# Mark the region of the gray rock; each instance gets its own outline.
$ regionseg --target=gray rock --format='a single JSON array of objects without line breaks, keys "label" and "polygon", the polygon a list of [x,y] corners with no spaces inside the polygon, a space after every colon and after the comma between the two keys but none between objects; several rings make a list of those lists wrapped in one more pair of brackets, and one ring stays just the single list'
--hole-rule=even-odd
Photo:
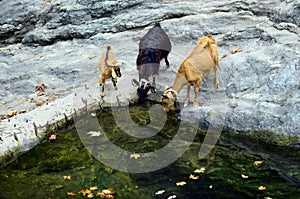
[{"label": "gray rock", "polygon": [[[1,156],[26,150],[38,142],[33,130],[33,122],[38,123],[39,132],[45,131],[46,123],[55,124],[56,120],[64,118],[62,113],[67,113],[70,118],[72,114],[72,105],[69,101],[71,94],[86,84],[90,87],[97,86],[99,77],[98,62],[106,46],[111,45],[118,61],[124,62],[121,69],[123,75],[120,80],[120,102],[115,101],[115,94],[109,81],[106,99],[114,104],[125,104],[135,96],[135,90],[129,81],[137,76],[135,62],[138,51],[138,43],[142,36],[158,21],[169,36],[172,44],[172,50],[168,57],[171,65],[168,70],[162,61],[160,74],[157,80],[160,93],[164,88],[164,84],[171,85],[180,64],[194,46],[197,38],[211,32],[218,42],[220,58],[224,53],[228,56],[220,59],[220,74],[221,88],[218,92],[223,96],[212,100],[213,78],[205,78],[200,93],[201,108],[188,108],[192,117],[201,116],[201,124],[210,125],[216,107],[223,104],[225,109],[220,112],[225,115],[225,120],[215,117],[219,125],[240,131],[265,130],[280,134],[300,136],[300,100],[299,96],[300,58],[299,28],[300,22],[300,2],[291,0],[239,1],[185,1],[166,0],[161,2],[145,0],[121,1],[86,1],[82,0],[30,1],[14,1],[2,0],[0,13],[0,83],[0,116],[9,112],[29,109],[33,111],[15,116],[11,119],[18,128],[6,120],[0,120]],[[46,91],[50,96],[37,96],[35,86],[43,83],[47,85]],[[34,100],[44,100],[45,104],[37,109]],[[179,102],[183,102],[185,94],[184,89],[179,96]],[[237,47],[241,50],[232,55],[230,51]],[[97,97],[91,103],[96,102],[99,89],[91,93]],[[56,96],[60,99],[52,102],[51,95]],[[22,141],[15,141],[13,131]],[[31,124],[27,128],[26,119]],[[221,103],[214,106],[213,102]],[[39,119],[40,114],[43,120]]]}]

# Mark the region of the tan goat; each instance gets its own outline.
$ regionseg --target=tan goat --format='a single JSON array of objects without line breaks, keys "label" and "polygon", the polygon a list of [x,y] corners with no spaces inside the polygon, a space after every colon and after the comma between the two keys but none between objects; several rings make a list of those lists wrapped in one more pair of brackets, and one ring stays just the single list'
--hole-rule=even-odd
[{"label": "tan goat", "polygon": [[199,106],[198,101],[198,92],[203,78],[207,76],[211,73],[214,68],[215,72],[215,80],[216,88],[220,87],[219,86],[218,73],[219,64],[218,57],[217,43],[210,33],[209,35],[202,37],[198,39],[197,44],[192,51],[184,60],[181,64],[172,87],[167,89],[162,96],[162,104],[166,112],[175,110],[175,102],[178,94],[184,86],[188,86],[187,93],[187,97],[185,101],[184,106],[185,107],[189,104],[190,98],[190,86],[194,85],[195,98],[194,102],[194,106]]},{"label": "tan goat", "polygon": [[100,80],[100,86],[102,86],[101,98],[102,97],[104,97],[105,93],[106,83],[105,85],[105,80],[111,78],[114,86],[117,91],[117,87],[116,85],[117,81],[117,77],[121,77],[120,66],[122,65],[122,61],[117,63],[114,55],[112,50],[110,46],[107,46],[107,48],[105,52],[103,53],[100,61],[98,67],[101,73]]}]

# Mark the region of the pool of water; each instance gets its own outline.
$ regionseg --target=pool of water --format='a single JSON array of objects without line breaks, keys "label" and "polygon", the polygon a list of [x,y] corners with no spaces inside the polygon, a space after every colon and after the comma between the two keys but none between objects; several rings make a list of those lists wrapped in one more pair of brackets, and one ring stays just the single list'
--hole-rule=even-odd
[{"label": "pool of water", "polygon": [[[217,143],[206,159],[198,160],[198,153],[206,133],[199,128],[193,142],[185,153],[173,163],[168,166],[149,173],[130,173],[118,171],[107,166],[96,159],[87,149],[86,145],[98,143],[102,146],[101,138],[103,134],[88,135],[93,139],[83,141],[75,126],[60,132],[56,132],[57,138],[53,143],[46,139],[29,151],[19,156],[16,160],[0,170],[0,199],[29,198],[45,199],[66,198],[101,198],[97,193],[110,188],[113,192],[110,197],[118,199],[153,199],[181,198],[187,199],[202,198],[300,198],[300,157],[299,150],[286,146],[279,146],[272,143],[263,142],[251,137],[231,132],[223,132]],[[126,134],[115,124],[112,109],[106,108],[97,111],[97,118],[107,137],[116,145],[135,154],[143,153],[160,149],[173,139],[176,134],[180,120],[176,114],[169,114],[164,128],[157,135],[147,138],[137,138]],[[150,123],[150,118],[146,106],[132,106],[130,110],[131,118],[142,127]],[[91,130],[94,124],[86,121]],[[82,190],[90,190],[84,195]],[[118,114],[122,114],[122,108]]]}]

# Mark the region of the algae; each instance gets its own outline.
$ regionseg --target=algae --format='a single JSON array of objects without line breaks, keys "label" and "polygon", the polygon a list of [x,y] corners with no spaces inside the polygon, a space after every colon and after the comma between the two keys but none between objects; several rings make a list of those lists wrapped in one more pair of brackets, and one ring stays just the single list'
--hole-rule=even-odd
[{"label": "algae", "polygon": [[[297,198],[300,194],[300,158],[298,149],[292,148],[287,144],[276,145],[254,139],[250,136],[237,134],[230,132],[223,132],[217,144],[206,159],[199,160],[198,153],[206,132],[199,129],[192,145],[179,159],[167,167],[151,173],[133,174],[118,171],[106,166],[94,158],[84,146],[75,128],[58,132],[55,143],[44,140],[32,149],[18,157],[15,161],[0,170],[0,184],[1,190],[0,199],[23,198],[51,199],[60,198],[87,198],[78,192],[97,185],[98,190],[93,190],[94,197],[102,189],[113,189],[115,199],[125,199],[138,198],[145,199],[151,198],[160,199],[170,197],[174,195],[178,198],[263,198],[267,197],[274,198]],[[110,108],[97,111],[97,116],[100,124],[110,123],[104,126],[110,140],[124,149],[134,152],[145,152],[163,147],[171,140],[176,133],[180,119],[174,114],[170,114],[165,127],[156,135],[150,138],[142,139],[132,137],[123,132],[115,125]],[[141,125],[149,124],[149,117],[145,107],[131,107],[131,114],[137,124],[141,120]],[[205,173],[194,173],[195,169],[205,167]],[[186,186],[176,186],[176,182],[186,181]],[[200,177],[196,180],[190,179],[190,174]],[[255,165],[254,161],[262,161],[261,165]],[[259,190],[259,186],[265,186],[266,190]],[[68,196],[67,192],[73,192],[75,196]],[[160,194],[155,194],[161,190],[165,191]],[[64,176],[70,176],[70,179],[65,179]],[[248,177],[243,179],[242,174]],[[93,124],[89,124],[92,128]]]}]

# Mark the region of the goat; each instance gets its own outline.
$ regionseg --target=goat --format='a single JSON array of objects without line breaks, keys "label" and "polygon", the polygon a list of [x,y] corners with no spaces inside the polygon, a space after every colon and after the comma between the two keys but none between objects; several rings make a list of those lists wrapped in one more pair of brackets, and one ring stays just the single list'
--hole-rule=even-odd
[{"label": "goat", "polygon": [[[169,62],[167,58],[169,53],[171,50],[171,44],[170,40],[168,36],[161,27],[159,23],[156,23],[147,33],[140,41],[139,46],[139,53],[136,61],[137,69],[139,72],[139,81],[133,79],[133,85],[138,86],[137,93],[139,97],[139,102],[145,102],[147,97],[149,89],[150,90],[155,93],[155,77],[159,74],[160,60],[165,59],[166,66],[169,67]],[[152,84],[149,80],[152,75]]]},{"label": "goat", "polygon": [[100,85],[102,88],[101,97],[103,98],[105,94],[105,89],[106,87],[105,80],[111,78],[113,83],[113,85],[115,88],[116,91],[117,89],[117,84],[116,86],[117,81],[117,77],[121,77],[120,67],[122,64],[122,62],[120,62],[116,63],[116,60],[112,50],[110,46],[107,46],[107,48],[105,52],[103,53],[100,61],[98,67],[101,73],[100,80],[99,78]]},{"label": "goat", "polygon": [[198,101],[198,92],[203,78],[209,75],[214,68],[215,72],[215,84],[217,89],[219,87],[218,72],[219,65],[217,43],[210,33],[209,35],[202,37],[197,40],[197,44],[192,51],[184,60],[181,64],[176,75],[174,82],[172,87],[167,89],[162,96],[162,104],[166,112],[175,110],[175,102],[178,94],[184,86],[188,86],[187,93],[187,97],[184,103],[184,107],[188,106],[190,99],[190,88],[193,84],[195,95],[194,106],[199,106]]}]

